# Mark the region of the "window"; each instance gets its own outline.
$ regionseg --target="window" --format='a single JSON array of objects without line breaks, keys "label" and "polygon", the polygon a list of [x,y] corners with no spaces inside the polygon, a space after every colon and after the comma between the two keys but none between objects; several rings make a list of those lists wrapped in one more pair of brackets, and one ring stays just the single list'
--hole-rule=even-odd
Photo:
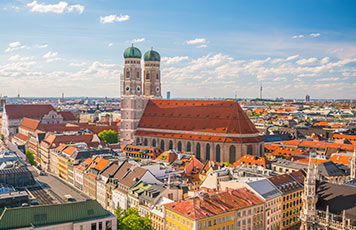
[{"label": "window", "polygon": [[80,225],[80,230],[83,230],[83,225]]},{"label": "window", "polygon": [[150,79],[149,78],[149,73],[147,73],[146,76],[146,80]]},{"label": "window", "polygon": [[130,78],[130,73],[131,72],[127,71],[126,76],[126,78]]},{"label": "window", "polygon": [[213,222],[214,225],[218,224],[217,223],[216,219],[214,219]]},{"label": "window", "polygon": [[92,223],[91,226],[91,230],[96,230],[97,226],[97,224],[96,223]]},{"label": "window", "polygon": [[102,222],[99,222],[99,230],[100,230],[104,229],[102,228],[103,226],[102,227]]},{"label": "window", "polygon": [[159,78],[159,74],[157,72],[156,77],[157,81]]},{"label": "window", "polygon": [[218,224],[221,224],[221,218],[218,218]]},{"label": "window", "polygon": [[212,225],[210,220],[209,222],[208,220],[208,226],[210,227]]}]

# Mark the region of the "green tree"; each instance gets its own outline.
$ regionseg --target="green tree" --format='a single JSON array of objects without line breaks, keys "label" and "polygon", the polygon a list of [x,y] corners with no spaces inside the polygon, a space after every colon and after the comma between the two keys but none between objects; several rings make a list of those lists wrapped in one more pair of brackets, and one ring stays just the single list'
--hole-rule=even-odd
[{"label": "green tree", "polygon": [[105,130],[101,132],[98,135],[99,138],[106,143],[111,144],[117,143],[119,138],[118,133],[113,130]]},{"label": "green tree", "polygon": [[128,230],[152,230],[152,221],[148,218],[147,214],[145,217],[141,217],[138,212],[139,211],[135,208],[130,208],[127,210],[123,210],[119,207],[117,207],[114,212],[117,218],[117,229]]},{"label": "green tree", "polygon": [[5,136],[2,134],[0,134],[0,137],[3,142],[5,140]]},{"label": "green tree", "polygon": [[34,154],[32,151],[28,150],[26,150],[26,157],[28,161],[31,165],[35,165],[36,163],[34,159],[33,153]]}]

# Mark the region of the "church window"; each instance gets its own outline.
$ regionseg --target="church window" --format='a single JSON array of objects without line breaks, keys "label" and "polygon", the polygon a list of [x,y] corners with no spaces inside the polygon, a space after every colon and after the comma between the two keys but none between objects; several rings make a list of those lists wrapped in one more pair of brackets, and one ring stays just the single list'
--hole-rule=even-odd
[{"label": "church window", "polygon": [[208,144],[210,143],[206,144],[206,160],[210,160],[210,144]]},{"label": "church window", "polygon": [[253,152],[252,148],[252,145],[248,145],[247,148],[247,154],[252,155],[252,150]]},{"label": "church window", "polygon": [[161,142],[160,147],[163,152],[165,148],[165,145],[164,140],[161,140]]},{"label": "church window", "polygon": [[218,145],[220,144],[216,145],[216,160],[217,162],[221,162],[221,156],[220,149],[220,145]]},{"label": "church window", "polygon": [[181,153],[182,149],[182,144],[179,140],[178,145],[178,151],[180,151]]},{"label": "church window", "polygon": [[137,73],[137,79],[141,78],[140,77],[140,73],[138,71]]},{"label": "church window", "polygon": [[126,76],[126,78],[130,78],[130,73],[131,72],[127,71]]},{"label": "church window", "polygon": [[156,147],[156,140],[154,138],[152,141],[152,146],[155,147]]},{"label": "church window", "polygon": [[189,152],[191,152],[191,143],[189,142],[188,141],[186,151]]},{"label": "church window", "polygon": [[148,141],[146,137],[144,140],[144,146],[148,146]]},{"label": "church window", "polygon": [[159,74],[157,72],[156,77],[157,81],[159,78]]},{"label": "church window", "polygon": [[147,73],[146,76],[146,80],[150,79],[149,78],[149,73]]},{"label": "church window", "polygon": [[136,140],[136,144],[140,144],[140,139],[138,137]]},{"label": "church window", "polygon": [[235,146],[231,145],[230,147],[229,154],[229,163],[233,164],[236,160],[236,150]]},{"label": "church window", "polygon": [[173,142],[171,141],[169,141],[169,150],[172,150],[173,148]]},{"label": "church window", "polygon": [[201,149],[200,148],[200,143],[197,143],[196,148],[196,157],[199,161],[201,157],[200,156]]}]

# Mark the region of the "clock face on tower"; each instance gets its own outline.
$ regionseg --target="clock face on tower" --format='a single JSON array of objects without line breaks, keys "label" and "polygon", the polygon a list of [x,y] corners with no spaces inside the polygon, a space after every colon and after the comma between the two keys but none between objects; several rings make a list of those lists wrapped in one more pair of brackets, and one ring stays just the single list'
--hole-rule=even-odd
[{"label": "clock face on tower", "polygon": [[130,91],[130,87],[128,86],[124,89],[128,92]]},{"label": "clock face on tower", "polygon": [[160,88],[158,86],[156,89],[156,92],[159,92],[160,90]]},{"label": "clock face on tower", "polygon": [[140,86],[137,86],[137,92],[140,92],[141,90]]}]

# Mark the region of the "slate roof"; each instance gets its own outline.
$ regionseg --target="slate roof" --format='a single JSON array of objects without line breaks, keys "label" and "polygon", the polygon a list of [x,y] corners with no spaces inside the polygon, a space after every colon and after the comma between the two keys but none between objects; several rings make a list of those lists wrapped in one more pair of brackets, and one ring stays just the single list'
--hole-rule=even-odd
[{"label": "slate roof", "polygon": [[267,179],[264,179],[260,180],[246,183],[252,188],[252,189],[266,200],[268,200],[267,201],[275,198],[281,195],[283,195],[282,194],[274,184],[272,183]]},{"label": "slate roof", "polygon": [[318,186],[317,190],[318,196],[317,209],[326,211],[326,206],[329,205],[329,209],[330,213],[341,215],[343,210],[345,210],[346,217],[356,219],[356,187],[348,185],[341,185],[324,182],[321,182]]},{"label": "slate roof", "polygon": [[330,161],[329,161],[318,165],[318,170],[320,174],[326,177],[338,176],[342,176],[345,175],[344,171],[339,168],[334,162]]}]

